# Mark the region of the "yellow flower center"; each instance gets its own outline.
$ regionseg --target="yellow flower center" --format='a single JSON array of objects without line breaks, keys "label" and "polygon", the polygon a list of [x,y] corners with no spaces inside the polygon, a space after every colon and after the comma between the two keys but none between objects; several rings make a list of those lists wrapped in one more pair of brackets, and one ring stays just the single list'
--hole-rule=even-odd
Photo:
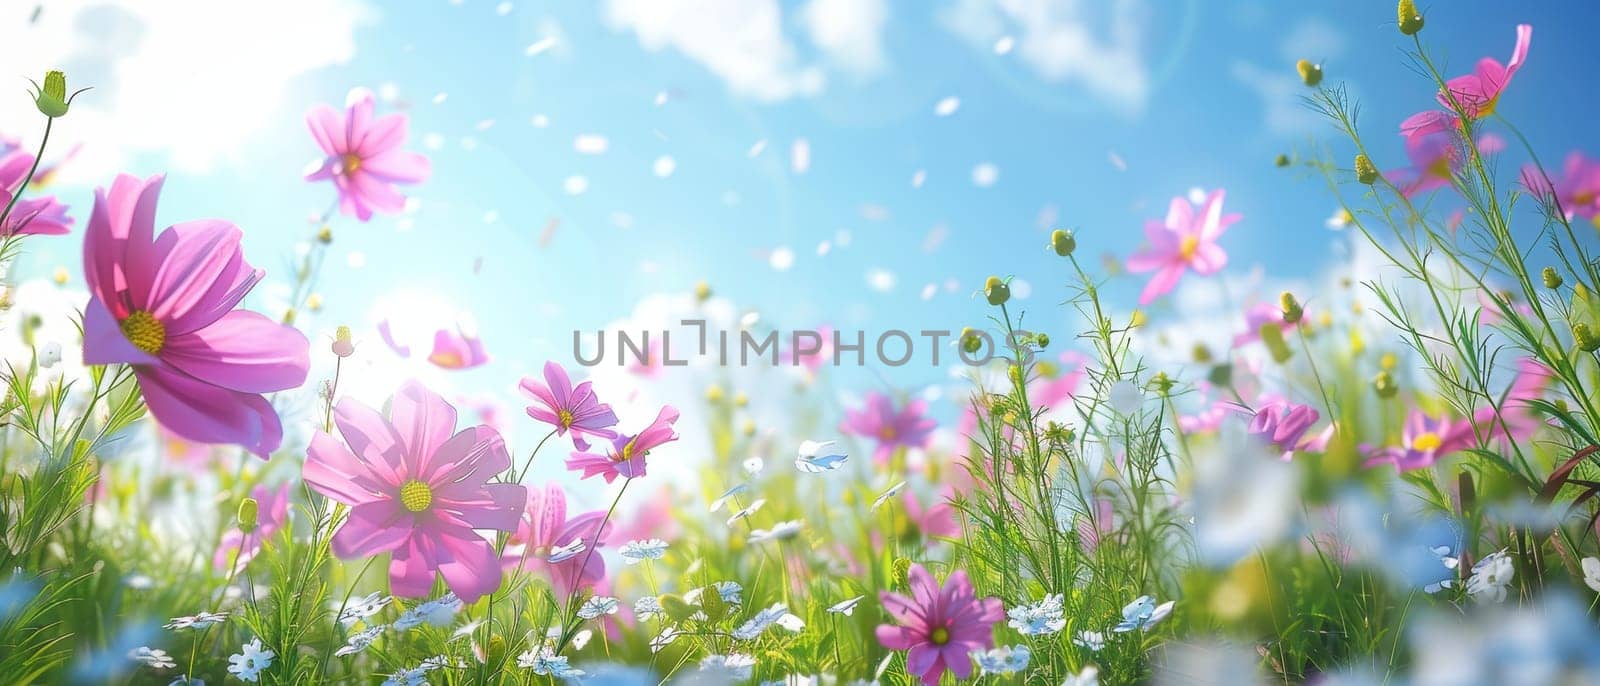
[{"label": "yellow flower center", "polygon": [[146,311],[140,310],[132,313],[120,323],[120,327],[128,341],[140,350],[153,355],[159,352],[164,346],[166,338],[166,332],[163,324]]},{"label": "yellow flower center", "polygon": [[629,461],[634,453],[636,438],[626,443],[620,452],[613,456],[613,461],[619,463]]},{"label": "yellow flower center", "polygon": [[400,498],[403,506],[409,511],[414,513],[425,511],[432,505],[432,490],[425,482],[413,479],[405,482],[402,486],[400,492]]},{"label": "yellow flower center", "polygon": [[950,633],[948,629],[944,627],[937,627],[929,634],[929,639],[933,644],[941,646],[947,644],[950,639]]},{"label": "yellow flower center", "polygon": [[362,161],[360,157],[353,153],[348,153],[343,156],[341,160],[341,174],[349,175],[359,171],[362,165]]},{"label": "yellow flower center", "polygon": [[564,429],[570,428],[575,420],[573,413],[567,409],[561,409],[558,413],[558,419],[560,426]]},{"label": "yellow flower center", "polygon": [[1192,260],[1197,252],[1200,244],[1200,240],[1198,236],[1192,235],[1182,237],[1179,248],[1179,254],[1184,261]]},{"label": "yellow flower center", "polygon": [[880,438],[885,441],[889,441],[894,440],[897,436],[897,432],[895,428],[891,426],[883,426],[878,433]]},{"label": "yellow flower center", "polygon": [[1442,439],[1437,433],[1431,432],[1426,432],[1415,438],[1412,442],[1412,448],[1419,451],[1428,452],[1437,450],[1442,444]]}]

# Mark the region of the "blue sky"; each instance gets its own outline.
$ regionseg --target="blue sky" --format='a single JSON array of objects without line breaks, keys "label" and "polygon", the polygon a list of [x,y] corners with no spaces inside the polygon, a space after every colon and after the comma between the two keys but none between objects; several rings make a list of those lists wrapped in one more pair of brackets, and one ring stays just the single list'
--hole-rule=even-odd
[{"label": "blue sky", "polygon": [[[1345,81],[1362,106],[1362,126],[1386,168],[1403,163],[1396,124],[1431,103],[1431,89],[1403,60],[1391,3],[1171,2],[1055,3],[1057,11],[1006,15],[998,5],[1026,8],[1049,2],[711,2],[685,15],[677,2],[514,3],[429,1],[410,3],[287,3],[280,19],[223,15],[208,23],[144,6],[110,10],[53,3],[32,28],[8,13],[5,32],[35,46],[23,64],[54,56],[97,89],[85,96],[89,115],[62,120],[63,137],[89,136],[82,166],[55,189],[86,219],[91,188],[115,167],[139,174],[170,171],[160,222],[219,216],[245,227],[249,257],[279,283],[333,189],[299,180],[317,151],[303,125],[304,110],[364,85],[390,98],[382,107],[411,115],[412,147],[433,158],[434,177],[414,191],[416,212],[363,224],[337,218],[320,325],[370,326],[375,301],[398,290],[427,293],[474,313],[495,363],[461,375],[464,385],[506,390],[508,373],[570,358],[569,332],[626,317],[649,293],[689,291],[700,280],[781,327],[961,328],[988,314],[972,293],[990,273],[1026,280],[1030,321],[1062,339],[1079,327],[1068,308],[1065,265],[1043,249],[1050,227],[1075,226],[1082,254],[1125,256],[1139,244],[1143,222],[1192,187],[1228,189],[1227,208],[1245,215],[1223,240],[1235,273],[1259,264],[1269,277],[1292,278],[1316,271],[1346,238],[1322,226],[1334,206],[1319,182],[1273,168],[1272,158],[1321,140],[1348,154],[1331,129],[1301,106],[1292,62],[1301,56],[1324,63],[1329,81]],[[1536,26],[1528,63],[1499,107],[1550,161],[1575,148],[1600,153],[1591,119],[1596,96],[1574,80],[1600,66],[1591,45],[1600,9],[1588,2],[1451,2],[1429,6],[1424,39],[1455,75],[1481,56],[1509,57],[1517,22]],[[78,238],[31,241],[26,269],[37,275],[77,262]],[[34,139],[38,122],[7,105],[4,132]],[[798,139],[810,145],[810,168],[795,174],[790,151]],[[1112,297],[1129,306],[1142,280],[1114,281]],[[891,378],[918,385],[943,375],[909,368]],[[606,137],[601,155],[574,149],[582,134]],[[992,186],[976,186],[973,169],[987,163],[999,172]],[[788,270],[774,270],[768,256],[780,247],[795,254]],[[874,272],[893,274],[892,289],[868,285]],[[663,155],[675,163],[666,179],[652,170]],[[996,55],[995,36],[1012,37],[1012,51]],[[547,247],[538,238],[552,219],[560,223]],[[565,192],[574,175],[587,180],[583,194]],[[940,117],[936,104],[957,97],[956,111]]]}]

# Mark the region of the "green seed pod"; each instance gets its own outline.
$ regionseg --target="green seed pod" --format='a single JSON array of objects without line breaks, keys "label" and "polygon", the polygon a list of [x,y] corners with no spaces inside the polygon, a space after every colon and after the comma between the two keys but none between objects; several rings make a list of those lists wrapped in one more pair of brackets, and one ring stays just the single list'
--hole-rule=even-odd
[{"label": "green seed pod", "polygon": [[1298,323],[1304,315],[1303,307],[1298,303],[1292,293],[1285,291],[1280,295],[1280,302],[1283,316],[1285,323]]},{"label": "green seed pod", "polygon": [[63,71],[49,71],[45,76],[43,87],[35,83],[35,99],[38,110],[47,116],[53,118],[64,116],[68,112],[71,100],[66,93],[66,86]]},{"label": "green seed pod", "polygon": [[249,532],[254,530],[258,522],[258,511],[259,505],[257,500],[251,497],[245,497],[240,504],[237,513],[237,520],[241,531]]},{"label": "green seed pod", "polygon": [[1374,378],[1372,384],[1375,392],[1381,398],[1387,399],[1392,398],[1398,393],[1399,388],[1392,376],[1388,371],[1380,371]]},{"label": "green seed pod", "polygon": [[1414,0],[1399,0],[1397,7],[1397,17],[1401,33],[1408,36],[1413,35],[1422,30],[1424,23],[1424,18],[1417,8]]},{"label": "green seed pod", "polygon": [[1152,377],[1149,385],[1152,389],[1161,394],[1165,395],[1169,393],[1175,382],[1164,372],[1159,372]]},{"label": "green seed pod", "polygon": [[1058,229],[1052,232],[1051,241],[1051,246],[1057,255],[1065,257],[1072,255],[1075,250],[1076,246],[1075,236],[1071,231]]},{"label": "green seed pod", "polygon": [[1323,77],[1322,67],[1305,59],[1302,59],[1296,62],[1296,69],[1305,85],[1309,87],[1315,87],[1319,85]]},{"label": "green seed pod", "polygon": [[1035,336],[1035,342],[1041,349],[1046,348],[1049,346],[1051,340],[1048,334],[1040,333]]},{"label": "green seed pod", "polygon": [[1572,330],[1576,344],[1579,348],[1585,352],[1594,352],[1600,349],[1600,338],[1596,337],[1587,323],[1579,323],[1572,326]]},{"label": "green seed pod", "polygon": [[1260,338],[1276,363],[1285,364],[1292,356],[1292,351],[1287,344],[1284,338],[1281,327],[1277,323],[1269,322],[1262,325],[1259,330]]},{"label": "green seed pod", "polygon": [[989,276],[985,283],[984,292],[987,301],[994,306],[1000,306],[1006,303],[1010,297],[1010,293],[1009,286],[997,276]]},{"label": "green seed pod", "polygon": [[1355,159],[1354,164],[1358,181],[1363,184],[1368,185],[1374,184],[1380,177],[1380,173],[1370,159],[1364,154],[1358,154]]},{"label": "green seed pod", "polygon": [[1280,154],[1275,157],[1274,163],[1276,167],[1282,168],[1290,166],[1291,162],[1290,158],[1284,154]]},{"label": "green seed pod", "polygon": [[1543,284],[1546,288],[1554,290],[1560,288],[1563,284],[1563,278],[1553,268],[1548,266],[1542,269],[1541,275]]}]

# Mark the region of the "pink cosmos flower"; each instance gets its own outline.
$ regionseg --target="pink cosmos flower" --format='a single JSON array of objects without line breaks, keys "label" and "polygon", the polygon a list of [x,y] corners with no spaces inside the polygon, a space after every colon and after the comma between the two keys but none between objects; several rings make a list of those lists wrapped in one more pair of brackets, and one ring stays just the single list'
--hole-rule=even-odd
[{"label": "pink cosmos flower", "polygon": [[[1463,154],[1457,145],[1457,139],[1454,134],[1441,132],[1410,137],[1405,142],[1407,155],[1411,162],[1411,167],[1389,171],[1385,174],[1406,197],[1413,197],[1435,189],[1448,186],[1461,167]],[[1486,134],[1478,138],[1478,149],[1481,154],[1493,154],[1505,149],[1504,141],[1497,136]]]},{"label": "pink cosmos flower", "polygon": [[[512,537],[502,564],[507,571],[526,570],[536,571],[550,580],[558,596],[565,598],[581,587],[591,587],[605,578],[605,563],[602,554],[588,552],[603,546],[613,527],[609,523],[600,528],[606,518],[604,511],[591,511],[568,518],[566,496],[558,485],[551,481],[544,488],[531,490],[516,533]],[[551,555],[565,549],[578,550],[574,544],[582,538],[582,551],[555,562],[550,561]]]},{"label": "pink cosmos flower", "polygon": [[925,508],[916,494],[909,490],[903,494],[902,499],[908,519],[925,538],[953,538],[961,536],[961,528],[956,518],[954,508],[948,501],[952,489],[946,487],[933,497],[933,503]]},{"label": "pink cosmos flower", "polygon": [[462,331],[459,327],[455,330],[443,329],[436,331],[431,352],[428,358],[429,362],[440,368],[454,370],[473,368],[485,364],[490,360],[480,338]]},{"label": "pink cosmos flower", "polygon": [[664,406],[653,423],[635,436],[619,435],[611,438],[612,450],[607,455],[580,450],[573,453],[566,462],[567,468],[573,471],[581,471],[584,479],[598,475],[603,477],[607,483],[611,483],[619,476],[629,479],[646,476],[646,458],[651,450],[678,438],[672,427],[679,417],[679,412],[671,406]]},{"label": "pink cosmos flower", "polygon": [[318,105],[308,112],[307,122],[314,139],[325,155],[319,166],[306,175],[309,181],[332,180],[338,193],[340,212],[366,222],[374,212],[394,213],[404,209],[405,199],[392,184],[420,183],[430,175],[430,162],[421,155],[400,149],[407,136],[407,116],[396,113],[374,118],[374,99],[372,93],[364,89],[354,89],[348,94],[346,112],[342,116],[329,105]]},{"label": "pink cosmos flower", "polygon": [[1092,553],[1098,546],[1101,541],[1115,532],[1115,516],[1113,504],[1109,499],[1102,497],[1095,497],[1092,501],[1094,509],[1093,517],[1086,513],[1078,516],[1076,523],[1076,529],[1082,545],[1086,551]]},{"label": "pink cosmos flower", "polygon": [[213,558],[214,568],[219,572],[229,571],[229,561],[233,562],[232,571],[242,570],[261,550],[264,542],[274,537],[287,520],[290,495],[290,485],[286,483],[275,489],[262,485],[253,489],[251,495],[258,503],[257,525],[248,533],[235,526],[224,533]]},{"label": "pink cosmos flower", "polygon": [[528,497],[524,486],[488,481],[512,466],[501,436],[488,426],[475,426],[456,432],[456,408],[416,382],[410,380],[390,400],[390,418],[351,398],[342,399],[335,408],[335,422],[349,448],[327,433],[317,432],[313,437],[303,471],[304,481],[324,496],[351,506],[349,517],[332,538],[333,553],[349,560],[391,552],[390,574],[391,592],[407,598],[428,595],[437,571],[462,601],[469,604],[500,585],[502,570],[493,547],[475,528],[514,532]]},{"label": "pink cosmos flower", "polygon": [[1548,202],[1553,202],[1569,218],[1576,216],[1592,220],[1600,215],[1600,161],[1589,158],[1579,151],[1571,151],[1565,161],[1559,177],[1549,178],[1537,166],[1529,165],[1522,172],[1522,182],[1532,193]]},{"label": "pink cosmos flower", "polygon": [[179,223],[154,236],[154,219],[162,178],[158,176],[145,181],[121,174],[109,190],[98,189],[84,244],[84,272],[91,298],[84,315],[84,363],[98,365],[121,363],[132,365],[150,413],[169,431],[195,442],[240,444],[263,459],[281,444],[283,429],[277,414],[262,394],[301,386],[308,373],[308,340],[298,331],[254,312],[233,309],[264,274],[246,263],[240,245],[242,233],[234,224],[215,219]]},{"label": "pink cosmos flower", "polygon": [[874,392],[867,394],[865,405],[861,409],[847,412],[840,429],[844,433],[875,439],[877,443],[873,459],[880,464],[886,464],[897,448],[920,448],[925,446],[931,434],[937,425],[936,421],[925,416],[926,403],[920,399],[912,400],[896,411],[893,401],[885,394]]},{"label": "pink cosmos flower", "polygon": [[1282,460],[1289,461],[1296,452],[1319,452],[1325,449],[1332,436],[1333,424],[1317,435],[1307,436],[1311,428],[1320,418],[1320,413],[1311,406],[1284,401],[1264,404],[1252,412],[1246,408],[1235,405],[1236,410],[1252,416],[1246,432],[1282,453]]},{"label": "pink cosmos flower", "polygon": [[909,571],[910,597],[886,591],[880,591],[880,602],[897,623],[878,625],[876,635],[881,645],[891,650],[907,650],[907,671],[920,676],[924,686],[935,686],[947,669],[960,679],[968,678],[973,670],[970,654],[993,647],[992,626],[1004,618],[1002,602],[997,598],[978,599],[965,571],[952,572],[942,587],[921,564],[913,564]]},{"label": "pink cosmos flower", "polygon": [[532,376],[523,378],[519,386],[523,392],[533,397],[540,404],[527,406],[526,411],[529,417],[553,426],[558,434],[565,436],[570,430],[575,447],[581,451],[589,448],[585,435],[605,439],[615,438],[615,432],[610,429],[619,422],[610,405],[600,402],[588,380],[574,387],[566,371],[554,361],[547,361],[543,371],[545,383],[541,383]]},{"label": "pink cosmos flower", "polygon": [[[73,219],[67,215],[68,208],[52,196],[19,199],[0,225],[0,237],[29,234],[56,235],[68,233]],[[4,209],[16,195],[24,191],[22,187],[35,160],[33,155],[4,141],[0,141],[0,212]],[[41,183],[42,171],[34,177],[30,187],[35,188]]]},{"label": "pink cosmos flower", "polygon": [[[1453,78],[1446,82],[1446,89],[1437,94],[1437,99],[1445,108],[1453,108],[1452,97],[1470,119],[1480,119],[1493,113],[1504,90],[1525,61],[1531,40],[1532,27],[1526,23],[1516,26],[1516,43],[1509,63],[1503,65],[1493,58],[1482,58],[1473,73]],[[1460,128],[1461,121],[1454,111],[1430,110],[1413,115],[1400,124],[1402,133],[1409,142],[1417,137]]]},{"label": "pink cosmos flower", "polygon": [[1371,467],[1386,463],[1393,464],[1402,472],[1430,467],[1441,458],[1472,446],[1476,440],[1472,422],[1445,416],[1435,418],[1415,408],[1409,414],[1402,433],[1402,445],[1383,448],[1369,455],[1364,465]]},{"label": "pink cosmos flower", "polygon": [[1147,305],[1173,289],[1186,269],[1192,269],[1199,275],[1210,275],[1222,269],[1227,261],[1227,255],[1216,242],[1226,229],[1242,217],[1238,214],[1222,215],[1222,208],[1225,192],[1220,188],[1209,194],[1199,208],[1199,214],[1185,197],[1173,197],[1165,221],[1151,220],[1146,223],[1145,232],[1149,246],[1128,258],[1127,268],[1134,273],[1156,272],[1141,293],[1140,304]]}]

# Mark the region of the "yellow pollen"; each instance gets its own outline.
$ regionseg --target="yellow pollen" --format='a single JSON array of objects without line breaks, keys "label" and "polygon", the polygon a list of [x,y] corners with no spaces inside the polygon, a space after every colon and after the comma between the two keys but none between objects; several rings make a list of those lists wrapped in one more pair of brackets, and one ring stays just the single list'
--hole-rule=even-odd
[{"label": "yellow pollen", "polygon": [[1200,243],[1199,237],[1194,235],[1188,235],[1181,239],[1179,250],[1180,255],[1185,261],[1193,259],[1198,250]]},{"label": "yellow pollen", "polygon": [[571,427],[575,419],[573,414],[570,410],[562,409],[558,413],[558,418],[560,426],[564,429]]},{"label": "yellow pollen", "polygon": [[403,506],[409,511],[414,513],[425,511],[431,506],[432,498],[431,488],[424,482],[413,479],[405,482],[402,486],[400,492],[400,498]]},{"label": "yellow pollen", "polygon": [[879,436],[882,440],[887,441],[894,440],[897,436],[897,432],[895,428],[891,426],[884,426],[879,431]]},{"label": "yellow pollen", "polygon": [[1440,436],[1433,432],[1426,432],[1415,438],[1412,442],[1412,448],[1419,451],[1430,452],[1439,449],[1442,444],[1442,440]]},{"label": "yellow pollen", "polygon": [[128,341],[137,348],[149,354],[156,354],[164,347],[166,336],[165,326],[146,311],[140,310],[132,313],[120,323],[120,327]]},{"label": "yellow pollen", "polygon": [[613,462],[625,462],[631,459],[635,450],[635,444],[636,438],[626,443],[620,452],[613,456]]},{"label": "yellow pollen", "polygon": [[356,172],[361,168],[362,162],[361,158],[354,153],[344,154],[341,160],[341,172],[346,175],[352,174]]},{"label": "yellow pollen", "polygon": [[936,627],[930,634],[929,639],[933,644],[942,646],[948,643],[950,639],[950,633],[948,629],[944,627]]}]

